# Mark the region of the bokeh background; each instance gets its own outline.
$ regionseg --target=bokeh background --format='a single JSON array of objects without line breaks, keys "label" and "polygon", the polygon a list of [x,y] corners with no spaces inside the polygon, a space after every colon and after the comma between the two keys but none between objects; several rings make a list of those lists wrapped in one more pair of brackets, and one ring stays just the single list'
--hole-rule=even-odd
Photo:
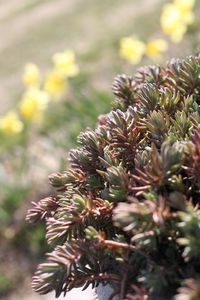
[{"label": "bokeh background", "polygon": [[[37,122],[25,122],[23,134],[15,135],[4,132],[0,134],[0,285],[0,299],[11,300],[23,299],[32,300],[48,299],[31,293],[31,277],[37,265],[43,258],[45,253],[48,249],[44,238],[45,232],[43,225],[31,225],[25,222],[26,211],[31,207],[31,201],[36,201],[53,193],[48,182],[48,175],[67,168],[67,154],[69,149],[77,145],[76,138],[79,133],[87,127],[94,127],[99,115],[109,112],[113,97],[111,88],[114,77],[118,74],[124,73],[132,75],[139,66],[156,63],[146,55],[136,66],[123,59],[119,56],[120,40],[124,37],[134,35],[145,41],[151,38],[164,37],[160,24],[160,16],[164,5],[173,1],[159,0],[63,0],[0,0],[0,119],[9,111],[18,109],[23,94],[26,88],[22,81],[24,66],[29,62],[36,64],[40,70],[41,74],[47,74],[52,67],[52,56],[67,49],[73,49],[79,69],[79,74],[69,79],[68,87],[62,97],[51,102],[42,119]],[[169,41],[169,46],[163,57],[163,62],[176,56],[183,56],[198,52],[200,33],[199,19],[200,11],[200,1],[197,0],[194,7],[195,20],[189,27],[181,42],[177,44]]]}]

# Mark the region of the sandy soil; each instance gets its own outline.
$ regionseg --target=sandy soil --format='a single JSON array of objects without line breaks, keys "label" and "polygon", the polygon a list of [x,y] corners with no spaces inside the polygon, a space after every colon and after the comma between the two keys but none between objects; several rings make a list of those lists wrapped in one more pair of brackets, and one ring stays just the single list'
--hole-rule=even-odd
[{"label": "sandy soil", "polygon": [[[74,290],[69,292],[66,297],[61,296],[60,295],[59,300],[79,300],[77,299],[84,300],[97,300],[97,297],[94,290],[93,290],[89,288],[85,291],[80,290],[82,289],[74,289]],[[33,292],[28,292],[30,293],[26,293],[17,295],[12,295],[6,300],[55,300],[58,298],[55,298],[54,293],[47,295],[37,295],[37,294]]]}]

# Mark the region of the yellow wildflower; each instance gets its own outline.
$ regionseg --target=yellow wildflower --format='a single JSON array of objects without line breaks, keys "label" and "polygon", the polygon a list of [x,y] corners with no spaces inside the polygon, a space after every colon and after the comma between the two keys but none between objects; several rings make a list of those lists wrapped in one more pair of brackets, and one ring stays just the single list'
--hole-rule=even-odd
[{"label": "yellow wildflower", "polygon": [[182,12],[187,12],[192,11],[192,8],[193,10],[195,4],[195,0],[174,0],[174,5],[178,7]]},{"label": "yellow wildflower", "polygon": [[120,51],[119,53],[122,58],[125,59],[133,64],[137,64],[140,62],[145,51],[145,44],[137,38],[135,37],[125,37],[121,39],[120,44]]},{"label": "yellow wildflower", "polygon": [[163,6],[163,9],[161,17],[161,24],[163,32],[170,36],[173,42],[180,42],[182,39],[187,29],[187,25],[183,22],[180,10],[174,5],[172,4],[167,4]]},{"label": "yellow wildflower", "polygon": [[174,0],[174,3],[167,4],[163,6],[163,10],[161,16],[161,25],[163,32],[170,36],[173,42],[180,42],[182,39],[187,30],[187,26],[193,22],[194,20],[194,15],[192,11],[195,1],[193,0]]},{"label": "yellow wildflower", "polygon": [[5,134],[15,134],[19,133],[23,130],[23,126],[24,127],[22,122],[19,118],[16,112],[12,110],[5,115],[5,116],[0,118],[0,127],[1,131]]},{"label": "yellow wildflower", "polygon": [[29,63],[25,65],[24,73],[22,78],[23,82],[26,86],[39,86],[40,82],[40,73],[38,68],[35,64],[31,63]]},{"label": "yellow wildflower", "polygon": [[187,25],[191,24],[194,20],[194,14],[192,10],[194,6],[195,2],[194,0],[174,0],[174,4],[180,12],[181,16],[183,22]]},{"label": "yellow wildflower", "polygon": [[168,44],[166,40],[162,39],[156,39],[148,42],[146,46],[146,55],[155,60],[160,60],[162,56],[161,57],[162,53],[166,51],[168,47]]},{"label": "yellow wildflower", "polygon": [[75,55],[73,51],[71,50],[67,50],[67,51],[59,53],[56,53],[52,58],[56,69],[64,74],[64,75],[68,77],[72,77],[76,76],[79,72],[79,70],[78,66],[75,62]]},{"label": "yellow wildflower", "polygon": [[56,98],[59,98],[66,91],[68,86],[67,85],[66,77],[60,72],[56,70],[52,70],[48,75],[45,83],[44,86],[45,91],[46,91],[52,96]]},{"label": "yellow wildflower", "polygon": [[47,93],[36,88],[31,88],[27,91],[26,91],[19,106],[20,112],[23,117],[27,119],[39,119],[41,116],[42,112],[46,109],[48,102],[48,95]]}]

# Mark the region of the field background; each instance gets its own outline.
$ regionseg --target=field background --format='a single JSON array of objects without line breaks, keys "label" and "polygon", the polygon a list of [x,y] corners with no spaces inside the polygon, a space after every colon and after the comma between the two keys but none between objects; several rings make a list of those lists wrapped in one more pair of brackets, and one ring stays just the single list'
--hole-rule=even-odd
[{"label": "field background", "polygon": [[102,1],[94,0],[28,0],[9,0],[11,1],[0,0],[0,33],[1,37],[0,46],[0,75],[1,85],[0,89],[1,101],[1,113],[5,112],[10,106],[10,103],[19,96],[22,89],[21,80],[21,76],[25,62],[33,61],[44,70],[49,67],[50,62],[50,58],[55,52],[62,51],[67,48],[73,48],[77,54],[81,69],[92,80],[91,85],[96,88],[102,88],[109,90],[114,76],[118,71],[127,71],[119,60],[117,49],[118,42],[121,37],[134,33],[144,38],[159,28],[159,14],[162,3],[167,2],[163,0],[143,0],[139,1],[133,0],[106,0]]}]

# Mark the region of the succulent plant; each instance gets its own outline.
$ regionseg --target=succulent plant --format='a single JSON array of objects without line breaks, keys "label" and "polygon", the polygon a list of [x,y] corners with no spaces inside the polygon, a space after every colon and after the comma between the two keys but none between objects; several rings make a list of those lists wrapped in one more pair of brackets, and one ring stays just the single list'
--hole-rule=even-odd
[{"label": "succulent plant", "polygon": [[51,184],[57,191],[57,195],[33,204],[27,215],[27,220],[35,222],[41,219],[47,223],[46,238],[53,252],[47,254],[47,261],[39,265],[33,279],[33,289],[43,295],[54,290],[57,298],[62,293],[66,293],[74,287],[95,287],[100,284],[112,284],[113,290],[110,300],[117,294],[119,299],[138,300],[159,299],[200,300],[200,55],[170,61],[165,67],[152,66],[139,69],[134,77],[122,75],[116,77],[113,86],[115,98],[112,105],[112,111],[106,115],[100,116],[96,130],[88,129],[78,137],[79,147],[70,151],[69,156],[70,168],[65,172],[52,174],[49,179]]}]

